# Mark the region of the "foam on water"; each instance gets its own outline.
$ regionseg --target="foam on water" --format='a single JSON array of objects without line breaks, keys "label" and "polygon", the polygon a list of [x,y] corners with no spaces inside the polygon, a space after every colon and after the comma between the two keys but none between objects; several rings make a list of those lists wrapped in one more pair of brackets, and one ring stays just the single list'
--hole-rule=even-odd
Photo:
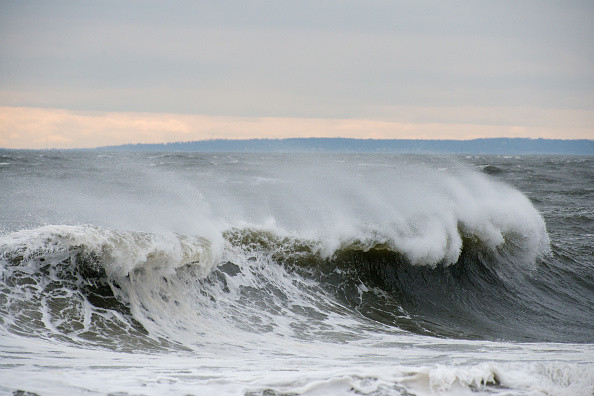
[{"label": "foam on water", "polygon": [[[227,197],[223,208],[233,208],[238,206],[237,198],[245,208],[231,216],[215,211],[215,215],[223,217],[228,226],[249,225],[267,229],[277,234],[318,241],[323,254],[330,256],[338,249],[354,244],[368,249],[380,243],[403,253],[415,264],[435,265],[439,263],[451,264],[457,261],[462,248],[462,237],[475,238],[491,248],[503,245],[506,238],[515,240],[531,261],[536,257],[547,252],[549,241],[543,219],[525,196],[503,184],[455,163],[446,171],[436,171],[434,165],[408,162],[392,164],[378,171],[377,167],[343,165],[338,169],[335,164],[317,161],[296,171],[293,167],[285,166],[269,171],[276,181],[263,190],[259,184],[242,184],[231,192],[231,203]],[[218,196],[208,201],[220,201]],[[243,201],[247,194],[250,200]]]},{"label": "foam on water", "polygon": [[[547,345],[547,352],[536,346],[499,343],[466,343],[459,345],[446,340],[408,339],[398,347],[386,348],[372,361],[363,348],[348,344],[337,348],[322,344],[309,348],[305,345],[293,344],[292,354],[259,356],[239,350],[206,350],[201,355],[171,354],[166,357],[157,355],[116,353],[104,350],[72,348],[66,345],[51,345],[32,339],[26,343],[3,336],[2,359],[9,359],[16,355],[21,356],[20,364],[12,366],[11,371],[0,370],[0,393],[25,388],[29,391],[44,395],[77,394],[111,394],[125,389],[128,394],[158,395],[167,393],[184,394],[217,394],[240,395],[282,394],[321,395],[522,395],[568,395],[582,396],[591,395],[594,390],[594,366],[591,362],[592,350],[585,354],[585,362],[567,363],[584,346],[576,345]],[[438,352],[448,350],[448,356],[435,357]],[[485,354],[496,355],[496,360],[485,359]],[[28,378],[25,385],[22,378]],[[428,358],[435,362],[427,363]]]},{"label": "foam on water", "polygon": [[269,166],[266,159],[256,166],[231,159],[211,164],[202,159],[194,166],[193,162],[173,171],[153,167],[143,163],[146,159],[118,160],[116,171],[103,171],[102,167],[109,168],[115,160],[100,158],[95,166],[75,174],[56,175],[60,179],[44,178],[36,181],[42,193],[8,203],[17,206],[16,212],[38,213],[38,217],[51,224],[88,223],[114,229],[201,236],[220,247],[222,233],[233,228],[252,228],[269,231],[278,235],[315,241],[321,253],[329,257],[338,249],[355,243],[366,249],[380,243],[405,254],[412,263],[432,265],[457,262],[464,237],[475,238],[492,248],[502,245],[506,239],[512,239],[532,259],[547,252],[549,241],[543,219],[524,195],[502,183],[447,159],[434,164],[417,159],[395,157],[392,161],[373,164],[344,162],[331,158],[310,158],[296,166],[294,161],[282,159]]},{"label": "foam on water", "polygon": [[0,237],[0,252],[6,256],[19,256],[23,261],[38,257],[49,257],[64,252],[69,253],[77,250],[86,255],[92,255],[98,260],[108,276],[122,277],[139,268],[149,269],[165,275],[173,273],[176,268],[186,265],[196,265],[202,274],[206,274],[219,260],[222,250],[221,241],[209,241],[201,237],[191,237],[172,234],[154,234],[111,230],[101,227],[86,225],[76,226],[53,225],[31,230],[23,230]]}]

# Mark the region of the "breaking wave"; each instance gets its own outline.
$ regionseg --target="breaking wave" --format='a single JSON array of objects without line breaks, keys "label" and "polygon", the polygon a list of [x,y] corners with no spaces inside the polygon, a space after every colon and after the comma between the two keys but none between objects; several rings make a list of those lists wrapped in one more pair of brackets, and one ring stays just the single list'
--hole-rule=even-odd
[{"label": "breaking wave", "polygon": [[[335,394],[456,394],[461,391],[589,394],[594,387],[590,363],[537,362],[539,349],[559,348],[561,356],[576,345],[593,343],[591,276],[577,255],[550,241],[544,219],[524,194],[492,178],[510,171],[499,167],[484,167],[485,175],[446,160],[433,164],[405,160],[340,163],[340,158],[325,159],[284,163],[282,157],[243,167],[241,162],[216,157],[198,158],[180,155],[162,167],[176,166],[174,173],[153,172],[147,165],[104,172],[77,167],[72,180],[62,172],[51,182],[39,181],[40,198],[7,203],[7,211],[41,213],[46,225],[24,226],[11,218],[0,238],[0,336],[48,340],[69,350],[135,352],[126,355],[135,361],[145,355],[202,357],[202,370],[224,350],[221,367],[236,367],[232,361],[261,353],[258,369],[275,371],[273,379],[246,381],[254,373],[223,372],[226,381],[244,384],[243,394],[292,394],[329,392]],[[300,377],[274,366],[294,353]],[[484,361],[483,348],[512,353],[500,361]],[[406,357],[401,366],[379,364],[392,350]],[[112,189],[114,171],[136,181],[134,188],[122,182]],[[530,349],[536,360],[516,361],[524,348]],[[443,365],[452,350],[462,362]],[[98,380],[97,389],[108,394],[107,381]],[[304,356],[318,364],[308,373]],[[576,225],[584,228],[589,218],[586,212]],[[18,389],[18,383],[6,382],[3,388]],[[154,393],[168,390],[154,382]],[[341,370],[343,359],[355,359]],[[109,202],[97,199],[99,189]],[[171,381],[183,385],[176,373]],[[192,375],[202,378],[198,368]]]},{"label": "breaking wave", "polygon": [[[314,328],[323,327],[328,310],[345,309],[352,315],[399,330],[438,336],[487,339],[531,339],[530,326],[507,328],[509,323],[500,319],[516,311],[526,312],[527,307],[514,297],[516,287],[526,288],[514,281],[529,275],[534,267],[536,250],[547,237],[538,214],[534,222],[541,232],[536,243],[517,231],[526,223],[499,234],[494,244],[493,230],[486,232],[487,240],[462,231],[469,228],[460,225],[455,256],[449,243],[444,244],[440,253],[431,246],[425,254],[407,248],[419,234],[417,228],[404,242],[367,230],[342,240],[334,250],[329,250],[327,241],[292,237],[260,228],[233,228],[222,232],[220,240],[209,240],[203,237],[112,230],[95,226],[49,226],[7,234],[0,238],[4,303],[1,309],[5,329],[19,333],[127,349],[139,347],[192,347],[199,324],[193,321],[209,312],[213,315],[252,311],[247,301],[271,310],[267,325],[261,317],[256,321],[258,329],[273,329],[280,316],[287,317],[286,306],[291,301],[307,301],[312,307],[291,313],[295,320],[291,336],[310,337]],[[243,329],[251,327],[238,315],[228,326]],[[236,301],[234,308],[215,306],[224,299]],[[314,301],[332,301],[333,308],[318,306]],[[505,312],[492,312],[495,306],[505,307]],[[314,321],[307,312],[319,319]],[[329,331],[336,332],[333,324]]]}]

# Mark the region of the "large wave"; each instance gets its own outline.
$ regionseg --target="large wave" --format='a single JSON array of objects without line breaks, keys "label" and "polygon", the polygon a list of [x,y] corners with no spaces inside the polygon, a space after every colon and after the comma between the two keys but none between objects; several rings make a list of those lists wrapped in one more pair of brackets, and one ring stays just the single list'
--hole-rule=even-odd
[{"label": "large wave", "polygon": [[[376,233],[364,240],[359,236],[346,239],[330,254],[325,241],[291,237],[260,228],[234,228],[221,233],[222,242],[199,237],[112,230],[95,226],[47,226],[0,236],[4,298],[2,313],[3,328],[15,333],[62,339],[76,343],[89,343],[119,349],[178,347],[195,347],[197,330],[209,315],[214,322],[235,312],[227,326],[241,330],[251,329],[255,320],[257,331],[274,328],[281,318],[292,318],[293,327],[289,335],[309,338],[316,334],[323,338],[329,333],[355,334],[335,327],[340,320],[327,324],[328,315],[341,307],[352,315],[401,331],[458,338],[529,338],[533,335],[525,325],[509,327],[509,323],[499,319],[515,311],[526,311],[526,307],[513,296],[515,284],[505,280],[530,275],[534,259],[524,236],[515,241],[509,233],[503,242],[494,245],[475,236],[459,235],[462,246],[453,263],[443,258],[421,262],[417,256],[410,256]],[[539,326],[540,340],[548,335]]]},{"label": "large wave", "polygon": [[[313,241],[323,256],[330,257],[338,250],[351,246],[364,250],[380,245],[403,254],[410,263],[421,265],[454,264],[458,259],[463,247],[463,239],[473,239],[491,249],[506,245],[517,245],[516,251],[521,251],[528,264],[549,251],[549,240],[543,218],[523,194],[489,177],[454,163],[446,163],[444,168],[413,162],[397,163],[393,168],[377,170],[377,164],[360,164],[356,167],[345,165],[339,169],[332,169],[333,164],[316,162],[311,166],[305,166],[297,171],[291,167],[276,169],[269,178],[258,178],[250,184],[241,184],[224,195],[234,198],[223,198],[222,211],[212,210],[215,217],[224,219],[227,228],[251,228],[268,231],[276,235]],[[221,201],[216,195],[206,201]]]},{"label": "large wave", "polygon": [[[271,386],[254,381],[244,392],[264,393],[268,389],[289,393],[331,389],[365,393],[394,393],[469,390],[499,391],[506,388],[535,390],[544,382],[551,392],[573,390],[587,394],[592,385],[591,376],[579,382],[573,370],[582,366],[551,363],[540,365],[530,362],[473,364],[485,344],[503,350],[526,344],[466,340],[534,342],[537,351],[541,341],[593,343],[591,283],[572,270],[572,255],[550,242],[543,218],[525,195],[495,179],[448,160],[404,158],[375,161],[369,158],[343,162],[339,157],[295,161],[285,158],[236,160],[222,156],[203,158],[179,155],[170,165],[120,164],[115,174],[82,167],[70,175],[60,170],[54,178],[36,179],[37,194],[19,202],[7,201],[7,211],[15,211],[0,238],[0,335],[58,340],[67,348],[89,347],[87,351],[115,350],[134,351],[133,360],[146,352],[165,351],[215,357],[219,351],[229,351],[229,359],[247,358],[256,351],[269,359],[285,359],[287,355],[307,356],[315,348],[322,363],[352,358],[351,349],[338,353],[336,345],[348,345],[364,363],[367,353],[395,345],[398,353],[422,354],[426,347],[431,356],[454,349],[459,357],[472,350],[462,365],[432,366],[421,358],[422,367],[413,367],[415,358],[389,372],[347,369],[330,373],[304,373],[304,381]],[[15,220],[18,214],[31,212],[50,225],[22,224]],[[528,381],[513,375],[529,372]],[[554,347],[571,351],[572,345]]]},{"label": "large wave", "polygon": [[[508,322],[498,322],[497,317],[527,308],[515,302],[512,294],[523,288],[514,281],[533,271],[538,258],[549,254],[549,241],[543,218],[523,194],[483,174],[447,160],[436,165],[404,160],[393,164],[356,164],[314,161],[297,169],[290,163],[238,175],[223,163],[216,172],[194,180],[189,193],[182,190],[189,183],[180,176],[156,177],[148,167],[135,168],[136,178],[143,181],[143,211],[155,204],[169,216],[137,216],[138,205],[129,205],[129,191],[113,192],[109,214],[85,210],[99,224],[124,218],[110,213],[122,207],[138,227],[158,222],[160,232],[137,232],[96,225],[54,225],[8,233],[0,237],[5,304],[2,309],[4,328],[79,342],[101,341],[102,345],[126,347],[128,338],[154,345],[175,344],[187,336],[180,328],[195,328],[194,317],[204,317],[202,304],[229,289],[229,278],[241,273],[235,280],[238,301],[254,299],[253,304],[278,307],[277,313],[271,312],[270,327],[284,309],[283,302],[254,293],[248,298],[241,295],[247,286],[255,290],[277,290],[277,296],[284,296],[292,286],[283,283],[281,278],[292,277],[296,285],[317,282],[319,289],[294,290],[295,300],[330,299],[359,315],[392,327],[417,333],[472,338],[531,338],[531,331],[503,331]],[[76,202],[90,203],[93,190],[79,174],[75,181],[87,188],[68,188],[68,209],[77,211]],[[196,234],[163,233],[163,229],[182,218]],[[55,199],[61,196],[48,185],[45,195]],[[321,318],[328,315],[324,308],[312,305]],[[488,305],[506,307],[497,316]],[[303,333],[314,322],[305,315],[307,325],[300,324]],[[305,321],[294,312],[296,324]],[[105,336],[106,328],[119,329]],[[172,321],[186,324],[171,328]],[[135,329],[137,337],[130,337],[130,329]],[[99,178],[94,184],[110,183]],[[243,322],[235,319],[230,326]]]}]

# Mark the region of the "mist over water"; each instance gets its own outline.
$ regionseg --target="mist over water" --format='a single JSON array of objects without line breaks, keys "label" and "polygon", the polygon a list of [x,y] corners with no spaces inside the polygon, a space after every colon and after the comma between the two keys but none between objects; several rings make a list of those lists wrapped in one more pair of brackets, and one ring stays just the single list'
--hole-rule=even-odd
[{"label": "mist over water", "polygon": [[[80,388],[99,393],[161,393],[302,394],[417,394],[474,392],[509,394],[591,394],[594,389],[594,322],[594,259],[592,251],[593,163],[591,157],[448,157],[377,155],[37,152],[3,151],[1,160],[0,263],[0,342],[3,352],[0,390],[58,394]],[[36,380],[17,381],[32,370],[38,373]],[[75,375],[63,380],[54,370]]]},{"label": "mist over water", "polygon": [[[487,178],[452,160],[408,157],[359,157],[357,161],[341,156],[290,155],[267,158],[233,156],[167,155],[121,155],[115,156],[105,155],[86,163],[56,166],[55,170],[50,167],[58,158],[40,157],[41,174],[28,174],[31,189],[23,189],[21,177],[13,181],[18,195],[7,203],[15,207],[5,213],[20,211],[31,224],[91,224],[118,229],[162,233],[171,232],[186,235],[196,234],[216,239],[227,229],[253,227],[276,233],[319,241],[328,256],[341,246],[357,242],[368,248],[381,243],[404,253],[414,262],[434,265],[443,260],[450,264],[456,261],[460,253],[463,234],[473,235],[492,247],[501,244],[505,233],[517,233],[533,241],[532,252],[535,256],[548,248],[548,240],[542,218],[522,194],[497,181]],[[9,230],[19,230],[22,224],[16,223]],[[15,221],[12,215],[4,224]],[[68,161],[85,160],[74,157]]]}]

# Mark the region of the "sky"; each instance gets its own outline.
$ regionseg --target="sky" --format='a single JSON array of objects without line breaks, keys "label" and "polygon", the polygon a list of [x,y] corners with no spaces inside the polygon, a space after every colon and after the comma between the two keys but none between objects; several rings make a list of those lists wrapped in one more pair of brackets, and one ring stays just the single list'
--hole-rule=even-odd
[{"label": "sky", "polygon": [[594,1],[506,1],[394,1],[357,0],[245,1],[126,1],[12,1],[0,0],[0,148],[59,148],[92,147],[130,143],[152,143],[223,138],[228,139],[306,137],[466,139],[486,137],[594,138]]}]

